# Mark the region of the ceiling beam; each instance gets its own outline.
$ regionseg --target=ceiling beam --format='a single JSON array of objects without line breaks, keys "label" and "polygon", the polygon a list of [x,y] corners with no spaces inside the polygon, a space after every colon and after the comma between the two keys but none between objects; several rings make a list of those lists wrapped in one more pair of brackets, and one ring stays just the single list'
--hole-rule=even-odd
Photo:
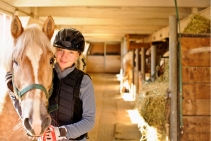
[{"label": "ceiling beam", "polygon": [[[127,17],[134,18],[147,18],[145,19],[152,18],[168,18],[169,15],[176,15],[176,9],[172,7],[173,8],[165,8],[167,7],[162,8],[158,8],[134,7],[126,7],[116,8],[110,7],[112,8],[107,8],[83,7],[39,7],[41,8],[37,8],[38,14],[40,16],[48,16],[49,14],[54,17],[69,17],[96,18],[129,18]],[[181,18],[185,17],[191,13],[191,8],[178,8],[179,13]],[[24,8],[19,8],[20,10],[24,10]]]},{"label": "ceiling beam", "polygon": [[[2,0],[5,1],[5,2],[17,7],[43,7],[66,6],[99,6],[99,7],[103,6],[114,7],[127,6],[131,6],[138,7],[136,6],[149,7],[174,7],[175,5],[174,1],[172,0],[128,0],[106,0],[102,1],[98,0]],[[210,0],[177,0],[177,3],[178,7],[206,7],[210,6]]]},{"label": "ceiling beam", "polygon": [[16,8],[4,2],[0,1],[0,11],[1,11],[9,15],[12,15],[15,11]]},{"label": "ceiling beam", "polygon": [[93,37],[95,38],[85,37],[85,41],[88,42],[121,42],[122,40],[122,38],[113,38],[115,37],[109,38],[99,38]]},{"label": "ceiling beam", "polygon": [[134,30],[141,31],[155,31],[160,29],[164,27],[163,26],[155,25],[142,25],[144,26],[136,25],[128,25],[130,26],[122,25],[115,26],[111,25],[74,25],[68,24],[70,25],[56,25],[56,28],[59,29],[65,28],[67,27],[71,27],[75,28],[79,30],[84,30],[86,31],[94,29],[95,30],[99,30],[120,31],[118,30],[123,31],[136,31]]},{"label": "ceiling beam", "polygon": [[121,42],[124,36],[120,35],[121,36],[102,36],[102,33],[101,36],[99,36],[93,35],[95,36],[84,34],[85,40],[88,42]]},{"label": "ceiling beam", "polygon": [[[117,25],[115,26],[124,25],[152,25],[164,26],[168,25],[168,18],[164,19],[132,19],[128,18],[127,20],[119,18],[85,18],[78,18],[60,17],[53,17],[54,20],[56,25]],[[41,17],[38,19],[45,21],[45,19],[48,17]]]},{"label": "ceiling beam", "polygon": [[[134,30],[129,30],[129,29],[125,31],[121,30],[101,30],[89,29],[83,30],[85,29],[80,29],[76,28],[77,29],[84,33],[95,33],[93,34],[97,33],[108,34],[110,33],[115,34],[151,34],[154,32],[152,31],[145,31],[147,30],[144,31],[140,30],[136,30],[132,31]],[[75,28],[74,26],[72,27]]]},{"label": "ceiling beam", "polygon": [[137,49],[146,48],[144,49],[149,49],[151,45],[151,43],[135,43],[131,42],[129,48],[129,50]]}]

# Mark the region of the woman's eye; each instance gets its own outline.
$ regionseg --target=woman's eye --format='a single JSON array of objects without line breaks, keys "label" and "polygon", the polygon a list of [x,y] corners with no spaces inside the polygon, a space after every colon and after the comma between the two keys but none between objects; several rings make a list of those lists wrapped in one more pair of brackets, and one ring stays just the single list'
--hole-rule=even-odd
[{"label": "woman's eye", "polygon": [[58,51],[62,51],[62,49],[58,48]]}]

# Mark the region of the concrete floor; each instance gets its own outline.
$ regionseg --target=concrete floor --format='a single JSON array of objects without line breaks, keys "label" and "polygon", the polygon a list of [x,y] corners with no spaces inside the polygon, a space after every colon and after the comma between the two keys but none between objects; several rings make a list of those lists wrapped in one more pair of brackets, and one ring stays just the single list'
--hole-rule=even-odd
[{"label": "concrete floor", "polygon": [[92,78],[93,84],[94,84],[96,103],[96,120],[94,128],[89,132],[89,137],[88,141],[139,141],[141,137],[141,134],[138,128],[137,124],[132,123],[128,113],[128,111],[133,109],[134,105],[134,101],[125,101],[120,93],[120,83],[117,79],[116,74],[89,74]]}]

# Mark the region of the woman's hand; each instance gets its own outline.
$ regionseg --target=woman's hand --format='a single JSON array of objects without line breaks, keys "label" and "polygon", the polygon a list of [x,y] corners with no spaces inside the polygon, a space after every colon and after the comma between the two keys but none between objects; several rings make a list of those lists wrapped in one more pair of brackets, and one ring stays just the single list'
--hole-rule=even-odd
[{"label": "woman's hand", "polygon": [[43,135],[38,141],[56,141],[64,139],[67,139],[66,135],[67,131],[65,127],[58,127],[50,126],[45,132]]}]

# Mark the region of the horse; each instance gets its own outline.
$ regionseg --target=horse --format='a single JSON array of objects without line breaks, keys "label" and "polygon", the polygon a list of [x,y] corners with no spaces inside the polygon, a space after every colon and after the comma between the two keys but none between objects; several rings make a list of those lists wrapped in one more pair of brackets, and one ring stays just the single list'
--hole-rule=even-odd
[{"label": "horse", "polygon": [[[52,86],[53,72],[53,67],[54,57],[50,40],[53,35],[55,26],[53,18],[49,15],[42,28],[37,24],[32,24],[28,26],[24,29],[20,20],[18,16],[15,15],[11,22],[11,29],[10,29],[13,40],[11,44],[13,46],[5,46],[4,54],[1,55],[1,66],[4,70],[4,72],[12,71],[12,78],[14,93],[14,95],[19,101],[22,113],[21,117],[19,117],[14,107],[11,99],[8,92],[1,93],[0,108],[0,141],[28,141],[32,139],[31,137],[41,136],[44,132],[49,126],[51,122],[51,118],[47,110],[48,106],[48,99],[51,94],[48,93]],[[1,83],[2,87],[5,82]]]},{"label": "horse", "polygon": [[127,91],[130,91],[131,86],[132,82],[132,63],[133,57],[132,59],[133,55],[133,53],[134,52],[130,51],[128,52],[124,55],[122,60],[123,72],[123,81],[122,79],[123,86],[121,90],[122,94],[123,93]]}]

